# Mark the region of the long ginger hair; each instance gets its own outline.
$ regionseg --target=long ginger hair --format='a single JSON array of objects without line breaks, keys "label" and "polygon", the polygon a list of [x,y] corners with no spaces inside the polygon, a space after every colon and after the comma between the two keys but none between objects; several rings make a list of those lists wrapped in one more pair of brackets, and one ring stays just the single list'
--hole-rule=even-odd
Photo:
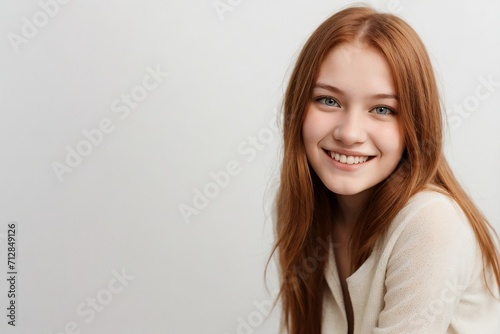
[{"label": "long ginger hair", "polygon": [[[365,7],[352,7],[341,11],[329,18],[316,29],[301,51],[289,81],[284,100],[283,131],[284,146],[280,182],[276,203],[276,240],[271,256],[277,251],[281,286],[279,295],[282,305],[282,326],[291,334],[321,334],[323,292],[325,287],[324,270],[328,255],[327,247],[317,247],[320,242],[323,246],[332,239],[331,226],[335,220],[336,198],[322,183],[307,161],[302,135],[302,126],[319,68],[327,53],[340,44],[359,42],[380,52],[384,55],[392,71],[397,94],[399,98],[398,118],[403,130],[405,150],[399,164],[390,176],[376,186],[367,205],[360,214],[350,238],[351,270],[355,271],[370,255],[376,243],[385,233],[394,218],[412,196],[429,184],[433,184],[456,201],[467,216],[482,252],[485,273],[489,268],[496,278],[495,283],[500,286],[500,270],[498,253],[493,238],[495,234],[488,222],[456,180],[443,154],[441,105],[432,66],[424,45],[414,30],[400,18]],[[306,268],[308,261],[315,268]]]}]

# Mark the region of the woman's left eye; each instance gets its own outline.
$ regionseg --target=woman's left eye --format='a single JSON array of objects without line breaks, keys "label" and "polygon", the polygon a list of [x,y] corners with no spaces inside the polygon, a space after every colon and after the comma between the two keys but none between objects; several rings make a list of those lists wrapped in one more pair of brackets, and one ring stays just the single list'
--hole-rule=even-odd
[{"label": "woman's left eye", "polygon": [[377,107],[372,110],[377,114],[382,115],[394,114],[392,113],[394,113],[391,109],[387,107],[384,107],[380,106],[382,107]]},{"label": "woman's left eye", "polygon": [[330,97],[322,97],[317,99],[318,102],[330,107],[334,107],[338,106],[338,102],[334,99]]}]

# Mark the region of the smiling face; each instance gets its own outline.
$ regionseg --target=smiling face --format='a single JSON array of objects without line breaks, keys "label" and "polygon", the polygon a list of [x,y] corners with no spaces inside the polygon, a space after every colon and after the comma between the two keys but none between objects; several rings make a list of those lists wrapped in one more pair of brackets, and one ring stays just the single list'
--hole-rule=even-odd
[{"label": "smiling face", "polygon": [[404,148],[403,137],[397,114],[398,102],[390,67],[382,54],[371,48],[357,44],[341,44],[330,51],[320,67],[302,128],[302,134],[307,158],[311,166],[327,188],[345,199],[366,195],[376,185],[385,179],[393,172],[401,158]]}]

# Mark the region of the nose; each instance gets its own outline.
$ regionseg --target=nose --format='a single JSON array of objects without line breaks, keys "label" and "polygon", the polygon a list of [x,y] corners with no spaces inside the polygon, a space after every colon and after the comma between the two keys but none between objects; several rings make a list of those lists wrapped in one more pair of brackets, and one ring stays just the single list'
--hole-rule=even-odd
[{"label": "nose", "polygon": [[347,146],[356,145],[354,144],[362,143],[366,140],[367,134],[365,127],[364,121],[362,116],[362,112],[357,111],[353,110],[345,110],[339,113],[333,132],[334,139],[342,143]]}]

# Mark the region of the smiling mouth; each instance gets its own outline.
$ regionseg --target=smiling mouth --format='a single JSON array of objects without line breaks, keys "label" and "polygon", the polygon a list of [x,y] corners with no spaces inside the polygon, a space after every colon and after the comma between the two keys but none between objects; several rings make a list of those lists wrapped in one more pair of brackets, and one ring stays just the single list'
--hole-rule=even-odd
[{"label": "smiling mouth", "polygon": [[374,157],[372,156],[352,156],[340,154],[333,151],[325,151],[331,158],[340,163],[350,165],[364,163]]}]

